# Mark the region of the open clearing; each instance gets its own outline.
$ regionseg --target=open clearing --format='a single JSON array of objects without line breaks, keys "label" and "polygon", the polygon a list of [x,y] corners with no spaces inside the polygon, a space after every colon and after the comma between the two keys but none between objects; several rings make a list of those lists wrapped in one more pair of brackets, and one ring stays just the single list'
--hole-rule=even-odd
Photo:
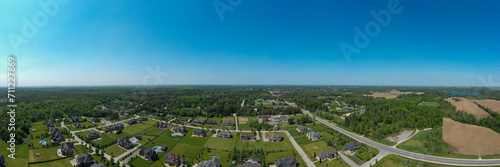
[{"label": "open clearing", "polygon": [[452,152],[456,154],[471,155],[489,155],[500,154],[500,134],[495,132],[491,129],[474,125],[465,124],[457,122],[448,118],[443,118],[443,140],[450,145]]},{"label": "open clearing", "polygon": [[381,92],[375,92],[371,94],[373,95],[364,95],[366,96],[370,96],[375,98],[380,97],[385,97],[387,99],[393,99],[400,95],[405,94],[424,94],[424,92],[408,92],[392,91],[387,91],[389,92],[385,92],[379,93]]},{"label": "open clearing", "polygon": [[477,105],[472,102],[474,101],[465,98],[459,97],[461,98],[457,98],[461,101],[455,101],[454,98],[450,98],[446,99],[445,100],[455,106],[456,106],[457,110],[461,110],[471,114],[475,116],[478,120],[479,119],[490,116],[490,114],[485,111],[477,106]]},{"label": "open clearing", "polygon": [[487,108],[489,108],[494,111],[500,113],[500,101],[489,99],[485,100],[473,100],[476,101],[480,104]]},{"label": "open clearing", "polygon": [[406,139],[411,136],[414,132],[415,131],[407,130],[405,131],[404,131],[399,134],[394,136],[390,136],[386,138],[388,140],[393,142],[397,142],[396,143],[405,139]]}]

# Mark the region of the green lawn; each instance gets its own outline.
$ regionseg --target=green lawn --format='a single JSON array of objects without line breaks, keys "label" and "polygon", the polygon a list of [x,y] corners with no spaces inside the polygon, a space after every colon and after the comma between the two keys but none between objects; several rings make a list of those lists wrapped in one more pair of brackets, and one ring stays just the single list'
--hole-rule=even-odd
[{"label": "green lawn", "polygon": [[237,140],[239,140],[240,139],[233,136],[236,136],[236,133],[232,133],[233,137],[234,138],[228,139],[212,137],[209,137],[209,139],[206,143],[204,147],[213,148],[213,149],[222,150],[226,150],[231,151],[235,147]]},{"label": "green lawn", "polygon": [[187,162],[192,162],[195,158],[197,154],[201,151],[202,147],[199,147],[188,144],[182,143],[178,143],[168,152],[171,152],[179,155],[184,157],[185,158]]},{"label": "green lawn", "polygon": [[449,148],[450,147],[447,147],[442,151],[446,153],[445,154],[441,154],[437,153],[430,154],[428,149],[425,147],[426,137],[430,132],[431,131],[420,131],[419,133],[414,136],[410,139],[404,142],[397,146],[397,148],[408,151],[423,154],[446,157],[456,158],[477,159],[478,157],[479,156],[467,155],[461,155],[453,154]]},{"label": "green lawn", "polygon": [[[283,158],[288,158],[295,157],[300,166],[306,167],[307,166],[305,162],[303,160],[301,156],[294,150],[295,151],[286,151],[282,152],[268,153],[268,155],[266,157],[266,161],[270,164],[275,164],[276,161]],[[295,154],[297,156],[294,156],[294,152]]]},{"label": "green lawn", "polygon": [[89,148],[85,147],[82,145],[75,145],[74,152],[75,150],[75,155],[82,153],[87,153],[91,152],[89,150]]},{"label": "green lawn", "polygon": [[11,167],[9,166],[18,167],[28,167],[28,152],[29,148],[27,144],[20,145],[16,145],[15,147],[16,151],[15,158],[17,159],[12,159],[7,156],[11,153],[5,148],[9,148],[10,147],[7,143],[2,140],[0,140],[0,154],[4,156],[6,162],[6,166]]},{"label": "green lawn", "polygon": [[[29,150],[29,162],[37,162],[51,160],[60,158],[62,158],[57,155],[57,150],[61,147],[57,146],[55,147],[47,148],[35,149]],[[41,155],[38,157],[36,157],[37,152],[38,153]]]},{"label": "green lawn", "polygon": [[360,150],[358,150],[355,154],[355,156],[359,158],[361,160],[365,162],[369,161],[372,158],[376,156],[379,152],[379,150],[373,147],[368,146],[368,151],[363,152]]},{"label": "green lawn", "polygon": [[34,139],[38,139],[42,138],[42,135],[47,133],[48,136],[47,130],[49,129],[44,125],[44,121],[39,121],[41,122],[36,122],[32,124],[32,128],[30,129],[36,129],[36,132],[33,132],[32,130],[32,134]]},{"label": "green lawn", "polygon": [[334,158],[330,160],[324,161],[321,163],[319,161],[315,163],[314,164],[318,167],[328,167],[326,166],[331,167],[350,167],[350,165],[341,158],[340,157],[337,161],[337,158]]},{"label": "green lawn", "polygon": [[213,157],[218,157],[218,160],[222,167],[228,167],[231,163],[232,162],[229,156],[230,152],[225,151],[211,150],[210,149],[210,153],[208,150],[204,150],[203,152],[202,150],[202,154],[201,158],[195,160],[192,164],[193,164],[208,160],[212,160]]},{"label": "green lawn", "polygon": [[318,154],[322,151],[326,149],[332,149],[335,147],[329,146],[328,147],[326,142],[322,140],[319,140],[312,143],[305,145],[301,145],[302,148],[311,159],[312,160],[314,161],[316,159],[314,155],[314,154]]},{"label": "green lawn", "polygon": [[126,152],[127,150],[123,148],[118,146],[117,144],[114,144],[104,149],[104,152],[115,157],[120,155]]},{"label": "green lawn", "polygon": [[62,166],[67,167],[72,166],[70,162],[70,160],[74,157],[70,157],[66,158],[54,161],[47,162],[34,164],[30,164],[30,167],[64,167]]},{"label": "green lawn", "polygon": [[[81,127],[88,128],[95,127],[95,125],[87,121],[88,122],[83,122],[79,123],[83,126]],[[69,124],[68,126],[70,126]]]}]

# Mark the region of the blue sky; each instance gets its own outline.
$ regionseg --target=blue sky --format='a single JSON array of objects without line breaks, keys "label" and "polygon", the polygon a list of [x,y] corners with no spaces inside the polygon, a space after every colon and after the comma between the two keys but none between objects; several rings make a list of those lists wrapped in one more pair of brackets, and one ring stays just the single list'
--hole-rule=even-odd
[{"label": "blue sky", "polygon": [[[93,85],[208,84],[264,84],[309,85],[403,85],[426,86],[500,86],[500,2],[492,0],[479,2],[470,0],[466,1],[447,0],[439,1],[424,0],[336,1],[325,0],[313,1],[298,0],[282,1],[244,0],[233,6],[226,0],[218,0],[233,9],[222,14],[224,19],[220,18],[213,4],[214,0],[202,1],[187,0],[181,1],[164,1],[160,0],[142,1],[52,0],[22,1],[2,1],[0,7],[0,53],[4,56],[15,54],[18,60],[18,85],[23,86]],[[365,25],[375,20],[370,11],[380,12],[395,2],[399,2],[400,13],[391,14],[391,21],[370,39],[370,43],[357,54],[352,54],[349,61],[339,46],[342,42],[355,46],[356,26],[365,31]],[[58,12],[48,13],[40,3],[57,2]],[[37,31],[29,36],[23,35],[26,25],[23,20],[33,24]],[[148,69],[156,71],[157,66],[163,75],[152,74]],[[24,39],[23,43],[12,45],[20,39]],[[6,79],[6,74],[1,74],[0,79]],[[1,68],[7,69],[3,62]]]}]

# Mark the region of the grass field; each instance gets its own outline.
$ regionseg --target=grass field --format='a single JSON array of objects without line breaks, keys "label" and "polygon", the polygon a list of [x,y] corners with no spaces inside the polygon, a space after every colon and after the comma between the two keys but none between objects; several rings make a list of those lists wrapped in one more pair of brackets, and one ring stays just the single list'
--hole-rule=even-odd
[{"label": "grass field", "polygon": [[338,159],[334,158],[330,160],[324,161],[321,163],[319,163],[319,161],[315,163],[314,164],[318,167],[328,167],[326,166],[333,167],[350,167],[350,165],[341,158]]},{"label": "grass field", "polygon": [[430,155],[447,157],[458,158],[476,159],[478,158],[477,156],[473,156],[459,155],[453,154],[449,148],[444,148],[446,149],[441,151],[448,153],[446,154],[430,154],[428,149],[425,146],[426,140],[426,136],[431,132],[429,131],[420,131],[420,132],[411,138],[397,146],[397,148],[408,151],[423,154]]},{"label": "grass field", "polygon": [[327,146],[327,144],[326,142],[322,140],[319,140],[312,143],[305,145],[301,145],[302,149],[304,150],[311,160],[316,160],[316,156],[315,158],[314,154],[318,154],[322,151],[327,149],[331,149],[335,148],[331,146]]},{"label": "grass field", "polygon": [[239,138],[236,138],[236,133],[232,133],[233,137],[234,138],[228,139],[220,138],[210,137],[208,141],[206,143],[204,147],[206,147],[219,150],[225,150],[232,151],[235,146],[238,139],[239,141]]},{"label": "grass field", "polygon": [[121,147],[120,148],[117,144],[113,144],[115,145],[112,145],[104,149],[104,152],[110,155],[115,156],[115,157],[120,155],[127,151],[127,150]]},{"label": "grass field", "polygon": [[11,153],[5,148],[9,148],[9,145],[5,142],[2,140],[0,140],[0,154],[4,156],[6,162],[6,166],[11,167],[9,166],[18,167],[28,167],[28,152],[29,148],[27,145],[27,144],[20,145],[16,145],[15,147],[16,151],[15,158],[17,159],[13,159],[6,157]]},{"label": "grass field", "polygon": [[69,157],[67,158],[66,158],[54,161],[47,162],[34,164],[30,164],[30,167],[61,167],[72,166],[72,163],[71,165],[70,160],[74,157]]},{"label": "grass field", "polygon": [[372,158],[376,156],[379,152],[379,150],[373,147],[368,146],[368,151],[362,152],[360,151],[362,150],[358,150],[355,154],[355,156],[359,158],[361,160],[365,162],[369,161]]},{"label": "grass field", "polygon": [[429,106],[434,107],[438,107],[439,105],[439,103],[437,102],[426,102],[424,101],[420,103],[417,105]]},{"label": "grass field", "polygon": [[[45,148],[29,150],[29,162],[37,162],[51,160],[60,158],[57,154],[57,150],[61,147],[53,147],[49,148]],[[38,157],[36,157],[37,152],[38,153],[41,155]]]},{"label": "grass field", "polygon": [[75,145],[75,149],[74,147],[75,154],[73,155],[76,155],[82,153],[88,153],[90,152],[88,148],[83,146],[84,145]]},{"label": "grass field", "polygon": [[36,132],[31,131],[33,132],[32,133],[33,139],[38,139],[42,138],[42,135],[49,132],[47,132],[48,128],[44,125],[44,121],[39,121],[41,122],[36,122],[32,124],[32,128],[30,129],[36,129]]}]

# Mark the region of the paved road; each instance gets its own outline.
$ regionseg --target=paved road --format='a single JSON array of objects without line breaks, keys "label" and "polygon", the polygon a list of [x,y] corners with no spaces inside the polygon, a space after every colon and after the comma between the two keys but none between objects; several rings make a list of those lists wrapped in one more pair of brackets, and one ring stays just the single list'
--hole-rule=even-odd
[{"label": "paved road", "polygon": [[342,159],[346,162],[352,167],[359,167],[359,165],[357,164],[345,155],[342,153],[340,153]]},{"label": "paved road", "polygon": [[285,132],[285,133],[291,142],[292,144],[298,152],[304,161],[306,162],[307,166],[311,167],[315,167],[314,163],[313,163],[307,155],[298,144],[290,134],[288,131],[283,131],[281,132]]},{"label": "paved road", "polygon": [[233,114],[235,118],[235,122],[234,122],[236,126],[236,130],[240,130],[238,128],[238,121],[239,121],[237,117],[236,113]]},{"label": "paved road", "polygon": [[[394,154],[413,159],[428,162],[440,164],[459,166],[496,166],[500,165],[500,159],[481,159],[483,160],[475,159],[465,159],[449,158],[433,156],[426,155],[415,153],[410,152],[391,147],[383,144],[378,143],[348,131],[338,127],[320,118],[316,117],[316,120],[352,138],[360,142],[376,148],[389,154]],[[302,109],[303,113],[308,115],[313,116],[309,111]]]}]

